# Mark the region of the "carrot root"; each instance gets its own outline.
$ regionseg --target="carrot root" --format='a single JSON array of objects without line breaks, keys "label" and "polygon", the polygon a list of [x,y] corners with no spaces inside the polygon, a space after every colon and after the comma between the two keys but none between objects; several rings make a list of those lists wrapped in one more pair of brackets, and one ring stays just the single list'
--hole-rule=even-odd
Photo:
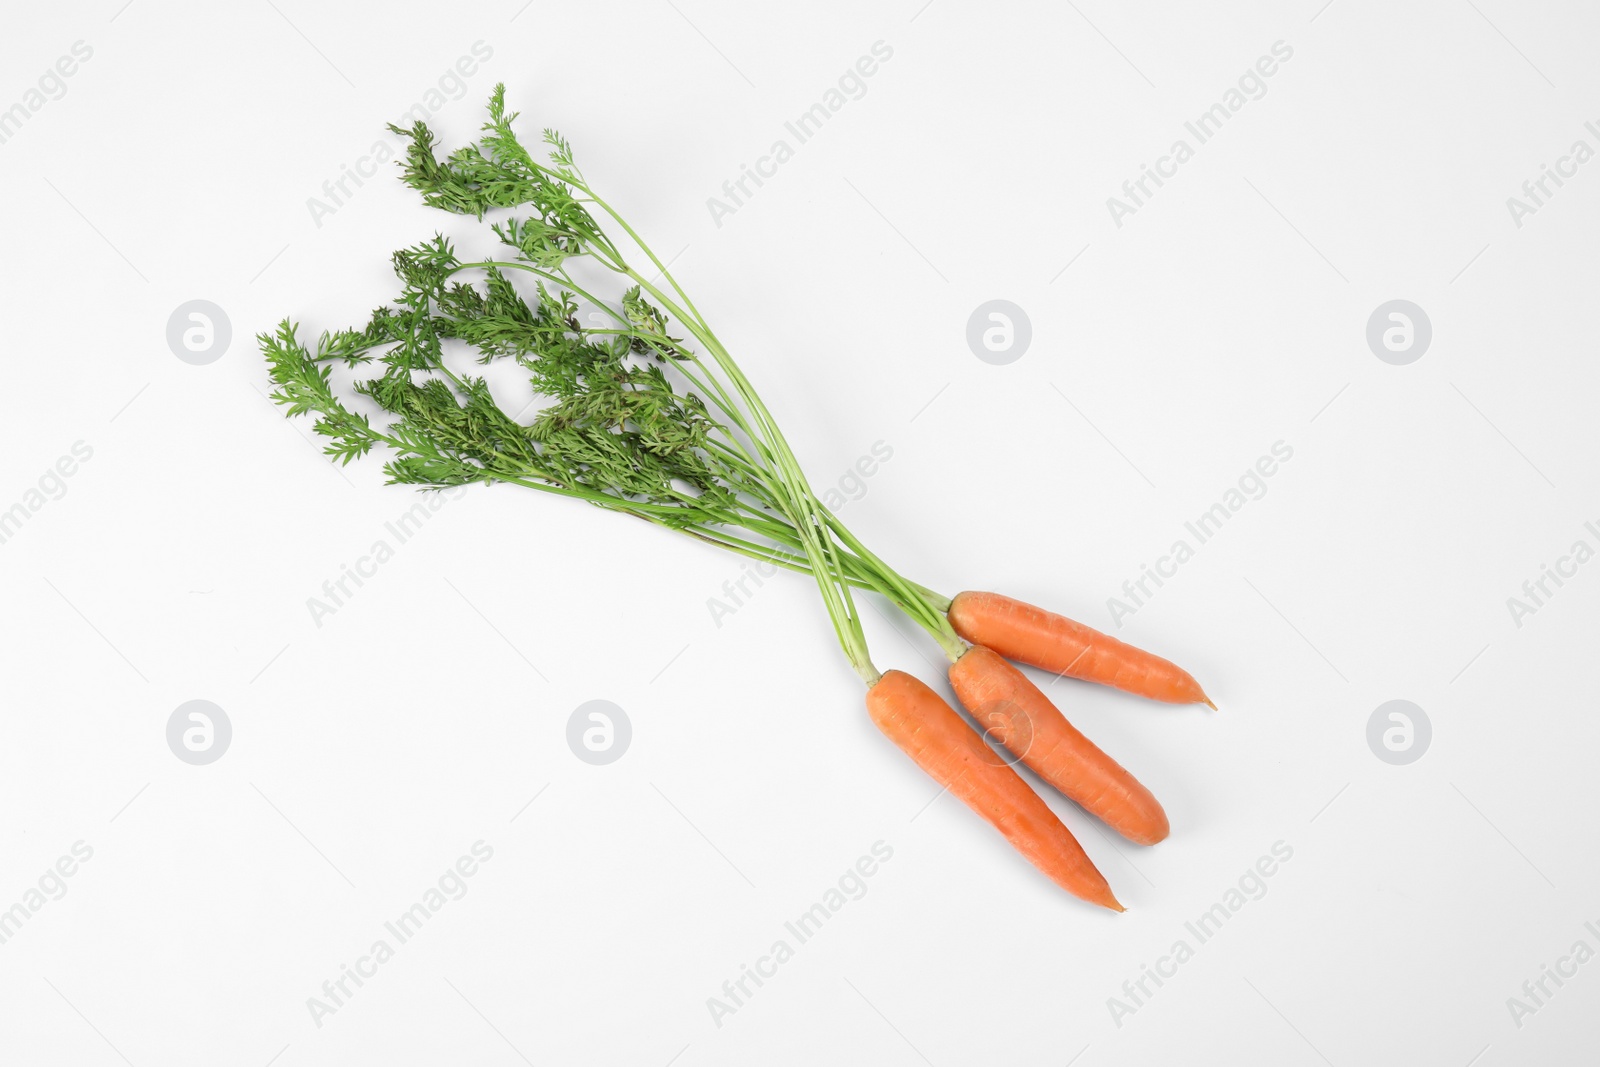
[{"label": "carrot root", "polygon": [[983,592],[963,592],[954,597],[947,615],[956,632],[967,641],[993,649],[1005,657],[1062,675],[1101,684],[1155,700],[1170,703],[1205,703],[1215,711],[1215,706],[1191,675],[1166,659],[1127,644],[1073,620],[999,594]]},{"label": "carrot root", "polygon": [[1163,808],[1145,786],[1074,727],[1036,685],[995,651],[975,645],[950,667],[949,677],[957,696],[979,725],[991,732],[1041,778],[1129,840],[1142,845],[1153,845],[1167,837],[1171,826]]}]

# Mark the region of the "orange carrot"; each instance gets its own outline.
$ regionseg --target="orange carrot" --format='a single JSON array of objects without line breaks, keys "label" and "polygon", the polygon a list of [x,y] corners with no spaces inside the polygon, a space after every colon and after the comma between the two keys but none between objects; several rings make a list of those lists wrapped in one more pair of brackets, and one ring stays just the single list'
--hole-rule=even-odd
[{"label": "orange carrot", "polygon": [[1069,723],[1052,702],[1021,672],[994,651],[975,645],[950,666],[949,678],[961,702],[983,728],[996,734],[1004,745],[1047,782],[1129,840],[1141,845],[1153,845],[1168,836],[1169,822],[1163,809],[1146,787]]},{"label": "orange carrot", "polygon": [[956,632],[968,641],[991,648],[1007,658],[1064,675],[1109,686],[1163,702],[1213,704],[1193,678],[1175,664],[1067,618],[998,594],[985,592],[962,592],[953,599],[947,615]]},{"label": "orange carrot", "polygon": [[1047,805],[1010,766],[999,760],[976,732],[941,697],[914,676],[891,669],[868,691],[866,702],[870,717],[880,730],[937,782],[1000,831],[1025,858],[1062,888],[1086,901],[1120,912],[1124,910],[1076,839]]}]

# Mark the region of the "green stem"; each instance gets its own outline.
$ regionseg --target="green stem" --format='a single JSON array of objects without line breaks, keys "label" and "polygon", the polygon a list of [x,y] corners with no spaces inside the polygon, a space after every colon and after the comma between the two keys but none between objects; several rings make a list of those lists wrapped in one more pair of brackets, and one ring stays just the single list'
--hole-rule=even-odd
[{"label": "green stem", "polygon": [[[765,431],[789,507],[785,508],[801,537],[802,545],[846,656],[869,687],[880,677],[870,661],[860,621],[832,539],[828,534],[822,509],[772,415],[726,349],[695,312],[692,316],[667,294],[630,267],[624,274],[645,290],[705,346],[721,371],[728,376],[754,419]],[[629,229],[630,236],[658,263],[641,240]],[[679,292],[683,291],[663,267],[661,272]]]}]

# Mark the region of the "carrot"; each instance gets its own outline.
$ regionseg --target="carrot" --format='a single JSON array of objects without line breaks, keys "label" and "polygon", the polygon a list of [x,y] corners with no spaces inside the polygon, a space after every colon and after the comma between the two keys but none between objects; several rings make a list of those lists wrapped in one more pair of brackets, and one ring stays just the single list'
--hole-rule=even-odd
[{"label": "carrot", "polygon": [[880,730],[937,782],[1001,832],[1025,858],[1062,888],[1083,900],[1119,912],[1125,910],[1075,838],[1054,813],[1010,766],[999,760],[978,734],[937,694],[914,676],[890,669],[869,689],[866,700],[870,717]]},{"label": "carrot", "polygon": [[1172,703],[1203,703],[1216,708],[1192,676],[1171,662],[1067,618],[999,594],[984,592],[961,592],[952,601],[947,615],[956,632],[968,641],[991,648],[1007,658],[1075,678],[1106,685],[1155,700]]},{"label": "carrot", "polygon": [[1000,741],[1039,776],[1129,840],[1142,845],[1153,845],[1168,836],[1169,821],[1162,807],[1146,787],[1069,723],[1052,702],[1020,671],[992,650],[975,645],[950,667],[949,678],[960,701],[982,727],[998,735]]}]

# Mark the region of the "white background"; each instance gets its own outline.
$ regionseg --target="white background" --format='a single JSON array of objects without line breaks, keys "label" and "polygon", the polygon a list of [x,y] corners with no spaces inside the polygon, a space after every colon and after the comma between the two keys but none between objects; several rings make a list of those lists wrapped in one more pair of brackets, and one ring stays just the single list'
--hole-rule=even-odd
[{"label": "white background", "polygon": [[[0,1059],[16,1064],[934,1064],[1560,1064],[1592,1061],[1600,963],[1588,963],[1519,1027],[1506,1002],[1600,922],[1593,658],[1600,565],[1589,564],[1518,628],[1505,603],[1598,520],[1593,308],[1600,163],[1591,163],[1518,228],[1505,203],[1600,119],[1599,14],[1583,5],[1492,0],[1120,5],[651,2],[334,5],[109,1],[12,7],[0,43],[0,108],[12,106],[80,39],[94,54],[0,149],[7,382],[0,441],[0,510],[19,502],[78,440],[94,454],[0,549],[5,740],[0,747],[0,909],[17,902],[80,839],[94,855],[0,950]],[[315,624],[306,605],[416,500],[368,459],[340,472],[272,405],[253,335],[292,314],[312,333],[356,322],[395,291],[387,253],[462,222],[426,209],[385,170],[318,225],[307,205],[480,40],[494,53],[432,120],[450,147],[471,136],[497,79],[527,124],[562,129],[591,180],[651,239],[758,383],[820,487],[882,441],[894,452],[842,516],[907,574],[940,590],[999,589],[1109,628],[1106,603],[1280,439],[1294,458],[1118,632],[1191,668],[1222,709],[1161,707],[1070,682],[1050,689],[1073,720],[1149,784],[1172,816],[1171,840],[1149,850],[1114,842],[1056,796],[1050,798],[1131,909],[1118,917],[1068,899],[946,796],[875,732],[807,581],[777,578],[718,627],[706,605],[740,569],[733,557],[595,510],[503,486],[450,500],[339,612]],[[494,858],[340,1010],[315,1025],[306,1003],[480,839]],[[1145,207],[1116,227],[1105,204],[1280,39],[1294,55]],[[879,839],[895,852],[854,900],[720,1028],[706,1006]],[[705,205],[880,39],[893,59],[720,228]],[[1280,840],[1294,858],[1120,1026],[1108,1004]],[[610,767],[582,764],[564,742],[571,710],[601,697],[627,710],[633,746]],[[164,740],[171,711],[197,697],[226,709],[234,740],[212,766],[180,763]],[[1026,309],[1034,341],[1017,363],[989,366],[966,347],[967,316],[994,297]],[[1368,315],[1396,297],[1424,307],[1435,337],[1419,362],[1388,366],[1366,346]],[[1368,750],[1368,716],[1396,697],[1425,709],[1434,739],[1421,761],[1391,767]],[[167,317],[192,298],[223,307],[234,337],[220,361],[193,367],[167,348]],[[875,661],[942,685],[935,648],[869,612]]]}]

